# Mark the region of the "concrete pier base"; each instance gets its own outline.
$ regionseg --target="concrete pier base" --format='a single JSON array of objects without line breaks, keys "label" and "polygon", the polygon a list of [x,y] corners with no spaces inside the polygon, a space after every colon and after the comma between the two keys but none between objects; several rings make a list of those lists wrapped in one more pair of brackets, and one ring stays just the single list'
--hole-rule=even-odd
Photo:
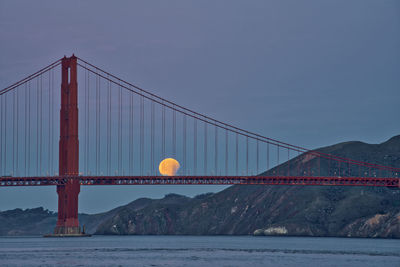
[{"label": "concrete pier base", "polygon": [[47,234],[42,237],[89,237],[92,235],[90,234],[85,233],[85,227],[83,227],[83,231],[81,231],[80,227],[70,227],[60,226],[56,226],[56,227],[53,234]]},{"label": "concrete pier base", "polygon": [[78,234],[47,234],[42,237],[90,237],[93,235],[89,234],[80,233]]}]

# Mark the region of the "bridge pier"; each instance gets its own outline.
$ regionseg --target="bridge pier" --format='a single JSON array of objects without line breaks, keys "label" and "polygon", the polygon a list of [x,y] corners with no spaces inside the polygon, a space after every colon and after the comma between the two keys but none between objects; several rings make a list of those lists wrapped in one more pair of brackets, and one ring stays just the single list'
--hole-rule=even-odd
[{"label": "bridge pier", "polygon": [[78,216],[78,197],[80,190],[80,186],[79,181],[68,179],[67,184],[65,185],[57,185],[58,203],[58,218],[54,232],[55,235],[80,235],[81,233],[79,225]]},{"label": "bridge pier", "polygon": [[78,197],[80,190],[80,181],[69,177],[75,177],[79,175],[79,151],[78,128],[78,95],[77,72],[77,59],[74,55],[69,58],[64,57],[61,64],[62,68],[61,98],[60,121],[59,161],[59,176],[65,177],[65,185],[57,185],[58,203],[58,219],[53,234],[45,236],[88,236],[80,231],[78,218]]}]

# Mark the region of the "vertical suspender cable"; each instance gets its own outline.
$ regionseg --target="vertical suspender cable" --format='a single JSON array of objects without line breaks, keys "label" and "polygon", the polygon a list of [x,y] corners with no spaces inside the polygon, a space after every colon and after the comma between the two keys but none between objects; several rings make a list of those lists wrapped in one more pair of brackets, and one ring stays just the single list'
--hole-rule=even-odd
[{"label": "vertical suspender cable", "polygon": [[225,130],[225,175],[228,175],[228,130]]},{"label": "vertical suspender cable", "polygon": [[271,169],[270,168],[270,167],[269,160],[270,162],[269,155],[269,142],[267,142],[267,170]]},{"label": "vertical suspender cable", "polygon": [[163,102],[162,105],[162,154],[163,160],[166,156],[165,142],[166,126],[165,118],[166,114],[166,108]]},{"label": "vertical suspender cable", "polygon": [[194,118],[194,145],[193,154],[194,152],[193,159],[194,168],[193,171],[193,175],[197,175],[197,120],[198,119]]},{"label": "vertical suspender cable", "polygon": [[3,145],[4,143],[4,147],[1,152],[2,154],[4,150],[3,159],[3,163],[4,161],[3,168],[3,174],[6,175],[7,175],[7,135],[7,98],[7,94],[4,94],[2,97],[3,102],[4,102],[2,106],[4,107],[3,117],[3,121],[4,127],[3,126],[4,132],[3,130],[4,134],[3,141],[4,139]]},{"label": "vertical suspender cable", "polygon": [[100,114],[101,108],[100,110],[101,104],[100,106],[101,100],[101,80],[99,75],[98,80],[98,91],[97,108],[98,120],[97,125],[98,131],[97,129],[98,135],[98,140],[97,144],[98,148],[97,147],[98,153],[98,167],[99,165],[98,175],[101,174],[100,170],[102,165],[101,164],[101,148],[100,144],[101,144],[100,140],[101,132],[101,112]]},{"label": "vertical suspender cable", "polygon": [[[301,175],[302,177],[302,174],[300,174],[300,160],[298,160],[297,163],[297,172],[296,170],[297,174],[296,172],[295,175],[300,176]],[[300,155],[300,151],[298,149],[297,152],[298,158],[300,158],[299,155]]]},{"label": "vertical suspender cable", "polygon": [[51,70],[52,78],[52,106],[53,106],[51,114],[52,125],[51,136],[51,168],[53,175],[54,173],[54,133],[56,126],[56,125],[54,122],[54,115],[56,111],[55,95],[54,78],[54,70]]},{"label": "vertical suspender cable", "polygon": [[204,122],[204,175],[207,175],[207,122]]},{"label": "vertical suspender cable", "polygon": [[[84,118],[84,174],[88,176],[86,168],[87,164],[87,156],[86,143],[88,142],[87,137],[87,127],[88,129],[87,120],[87,116],[88,116],[86,107],[88,99],[88,90],[87,86],[88,80],[88,71],[89,70],[85,69],[85,75],[84,73],[85,78],[84,99],[84,109],[85,113]],[[86,67],[86,64],[85,65]]]},{"label": "vertical suspender cable", "polygon": [[8,111],[7,107],[8,103],[7,98],[7,94],[4,94],[4,107],[5,105],[4,114],[4,165],[5,175],[9,174],[7,172],[8,165],[7,167],[7,147],[8,142],[7,137],[7,127],[8,129],[7,120],[7,115]]},{"label": "vertical suspender cable", "polygon": [[94,171],[93,171],[95,175],[98,175],[98,161],[97,140],[98,136],[97,127],[97,122],[98,118],[97,107],[98,87],[98,76],[96,75],[94,75],[95,82],[94,95],[94,106],[93,104],[94,112],[94,134],[95,132],[94,145],[95,156],[94,158],[95,162],[94,167]]},{"label": "vertical suspender cable", "polygon": [[259,172],[259,141],[257,138],[256,143],[256,147],[257,145],[256,150],[256,173],[258,176]]},{"label": "vertical suspender cable", "polygon": [[172,151],[173,157],[176,157],[176,111],[174,108],[172,111],[173,116],[173,120],[172,135]]},{"label": "vertical suspender cable", "polygon": [[122,88],[123,87],[119,86],[119,99],[118,104],[119,102],[118,111],[118,172],[120,176],[122,173]]},{"label": "vertical suspender cable", "polygon": [[27,87],[27,83],[25,83],[25,87],[24,102],[24,123],[24,175],[27,176],[27,134],[28,136],[27,129],[27,119],[28,115],[27,108],[28,106],[27,101],[28,99],[27,94],[28,96]]},{"label": "vertical suspender cable", "polygon": [[39,168],[39,175],[42,175],[42,169],[43,145],[42,139],[43,137],[43,114],[42,110],[43,94],[43,75],[41,75],[40,78],[40,101],[39,105],[40,109],[40,148],[39,155],[40,153]]},{"label": "vertical suspender cable", "polygon": [[277,146],[277,169],[278,177],[280,175],[279,170],[280,172],[279,166],[280,162],[279,155],[279,150],[280,146],[278,144]]},{"label": "vertical suspender cable", "polygon": [[215,169],[214,172],[215,170],[215,175],[218,175],[218,128],[219,127],[215,126],[215,154],[214,161],[215,159],[214,165]]},{"label": "vertical suspender cable", "polygon": [[144,136],[145,130],[145,99],[146,98],[142,97],[142,128],[141,126],[142,134],[142,141],[143,139],[142,148],[142,175],[146,174],[145,173],[145,148],[144,150],[145,144],[145,134]]},{"label": "vertical suspender cable", "polygon": [[186,116],[187,115],[183,114],[183,175],[186,175],[186,137],[187,139],[186,132]]},{"label": "vertical suspender cable", "polygon": [[[300,164],[301,162],[300,157],[298,157],[296,169],[295,175],[297,176],[301,176],[300,171]],[[298,152],[299,154],[299,151]]]},{"label": "vertical suspender cable", "polygon": [[15,176],[15,112],[16,102],[15,98],[16,89],[14,89],[12,93],[13,95],[12,113],[13,114],[12,117],[13,122],[12,123],[12,175]]},{"label": "vertical suspender cable", "polygon": [[102,174],[101,173],[101,165],[102,167],[101,160],[101,148],[100,144],[101,144],[100,140],[101,134],[101,108],[100,110],[101,104],[101,80],[99,75],[98,80],[98,92],[97,107],[98,121],[96,127],[97,125],[98,139],[97,145],[98,155],[98,175]]},{"label": "vertical suspender cable", "polygon": [[50,122],[49,139],[49,165],[50,176],[53,176],[53,134],[54,122],[53,118],[55,110],[53,108],[54,102],[53,104],[54,98],[53,75],[53,71],[52,68],[49,72],[49,78],[50,82],[49,91],[50,96],[49,97],[49,118]]},{"label": "vertical suspender cable", "polygon": [[[3,175],[7,175],[7,165],[6,163],[7,159],[6,155],[7,151],[7,127],[7,98],[7,94],[5,94],[1,96],[1,101],[5,103],[2,103],[3,117],[2,116],[3,131],[4,135],[2,139],[3,141],[3,146],[1,151],[0,152],[1,153],[3,153],[3,160],[2,164],[3,168]],[[4,106],[4,110],[3,108]]]},{"label": "vertical suspender cable", "polygon": [[133,174],[134,166],[134,101],[133,94],[130,95],[131,103],[131,110],[130,114],[131,122],[130,121],[131,127],[131,132],[130,137],[131,141],[131,145],[130,149],[132,157],[131,160],[131,175]]},{"label": "vertical suspender cable", "polygon": [[238,141],[239,137],[237,132],[236,134],[236,141],[235,154],[236,170],[236,175],[240,174],[239,173],[239,160],[238,156],[239,150],[239,144],[238,146],[239,139]]},{"label": "vertical suspender cable", "polygon": [[132,170],[133,152],[132,145],[133,141],[132,136],[133,127],[132,122],[132,113],[133,105],[132,101],[133,95],[131,92],[129,95],[129,149],[128,153],[129,167],[129,175],[132,175]]},{"label": "vertical suspender cable", "polygon": [[86,123],[87,127],[86,140],[85,147],[86,145],[86,156],[85,165],[86,163],[85,169],[86,175],[88,175],[90,171],[89,170],[89,145],[90,139],[89,141],[90,131],[90,123],[89,125],[90,119],[90,110],[89,106],[90,92],[90,73],[88,70],[87,77],[87,97],[86,101],[87,119]]},{"label": "vertical suspender cable", "polygon": [[49,84],[48,89],[48,134],[47,141],[48,139],[47,145],[48,143],[47,161],[47,170],[49,175],[51,176],[51,172],[50,155],[50,151],[51,137],[50,139],[51,133],[51,112],[52,114],[51,109],[51,69],[48,73]]},{"label": "vertical suspender cable", "polygon": [[16,171],[15,169],[16,176],[18,176],[19,166],[19,90],[20,92],[19,88],[17,88],[16,95]]},{"label": "vertical suspender cable", "polygon": [[3,102],[4,96],[0,97],[0,176],[2,176],[4,175],[3,168],[4,167],[3,164]]},{"label": "vertical suspender cable", "polygon": [[7,175],[7,139],[7,94],[4,94],[3,99],[4,97],[4,169],[5,173],[3,174]]},{"label": "vertical suspender cable", "polygon": [[[132,100],[132,93],[130,93],[129,96],[129,109],[128,118],[129,122],[128,135],[128,175],[132,175],[131,164],[132,157],[131,156],[132,151],[131,150],[132,141],[131,136],[131,132],[132,128],[131,121],[132,117],[131,119]],[[108,150],[108,147],[107,148]]]},{"label": "vertical suspender cable", "polygon": [[290,176],[290,152],[289,147],[287,150],[288,154],[288,158],[287,171],[287,176]]},{"label": "vertical suspender cable", "polygon": [[155,168],[154,159],[154,147],[155,129],[155,105],[154,101],[151,101],[151,139],[150,156],[151,174],[152,175],[154,175]]},{"label": "vertical suspender cable", "polygon": [[144,148],[145,142],[145,134],[144,136],[145,128],[145,99],[146,98],[142,97],[142,124],[141,128],[142,140],[142,149],[141,153],[142,157],[142,175],[146,174],[145,173],[145,160],[144,162],[145,156],[145,152]]},{"label": "vertical suspender cable", "polygon": [[97,107],[99,100],[98,98],[99,94],[99,76],[96,75],[95,78],[96,79],[95,82],[96,82],[95,87],[96,85],[95,94],[96,98],[95,107],[95,170],[97,176],[98,174],[99,166],[98,155],[99,153],[97,143],[98,145],[98,124],[99,116]]},{"label": "vertical suspender cable", "polygon": [[36,120],[36,175],[39,175],[39,94],[39,78],[37,78],[37,87],[36,94],[37,92],[36,103],[36,115],[37,113]]},{"label": "vertical suspender cable", "polygon": [[111,99],[111,87],[112,85],[110,81],[109,80],[108,89],[107,108],[107,174],[110,175],[111,175],[111,160],[112,162],[111,151],[112,148],[111,143]]},{"label": "vertical suspender cable", "polygon": [[144,98],[145,97],[141,96],[140,101],[140,175],[143,176],[144,166]]},{"label": "vertical suspender cable", "polygon": [[247,135],[246,140],[246,175],[249,175],[249,138]]},{"label": "vertical suspender cable", "polygon": [[[328,171],[327,175],[330,176],[331,174],[331,157],[329,157],[328,164]],[[333,173],[334,175],[334,172]]]},{"label": "vertical suspender cable", "polygon": [[[5,94],[0,97],[0,104],[1,102],[0,111],[1,109],[0,122],[1,129],[0,138],[0,145],[1,143],[0,152],[0,158],[1,170],[0,175],[6,175],[5,171],[6,171],[5,159],[6,155],[5,156],[6,142],[5,138],[6,134],[5,116],[6,110],[5,112],[6,94]],[[3,134],[4,132],[4,136]]]},{"label": "vertical suspender cable", "polygon": [[18,87],[13,90],[13,134],[13,172],[14,176],[17,176],[16,171],[16,167],[18,159],[17,146],[18,141],[17,140],[18,136],[17,127],[17,120],[18,122],[17,113],[17,106],[18,108],[17,101],[18,95],[17,95],[19,87],[18,89]]},{"label": "vertical suspender cable", "polygon": [[30,156],[31,138],[31,130],[30,126],[31,114],[31,91],[30,80],[28,83],[28,127],[27,131],[28,131],[27,155],[28,163],[27,170],[27,174],[25,175],[29,176],[30,174],[30,166],[31,168]]}]

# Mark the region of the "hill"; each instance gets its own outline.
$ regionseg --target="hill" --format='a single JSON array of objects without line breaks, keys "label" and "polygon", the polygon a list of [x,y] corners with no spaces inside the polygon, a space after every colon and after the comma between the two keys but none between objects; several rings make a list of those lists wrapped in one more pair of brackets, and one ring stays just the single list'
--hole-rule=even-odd
[{"label": "hill", "polygon": [[[400,191],[386,188],[303,186],[250,186],[236,185],[215,194],[207,194],[192,198],[176,195],[168,195],[164,198],[159,200],[136,200],[143,203],[138,209],[136,201],[120,208],[119,212],[99,225],[96,234],[189,234],[193,235],[237,234],[241,235],[254,234],[278,234],[320,236],[394,237],[400,237]],[[381,144],[368,144],[360,142],[348,142],[322,148],[317,151],[369,162],[391,166],[400,166],[400,136],[396,136]],[[284,169],[287,163],[295,167],[301,156],[279,166]],[[310,162],[312,168],[316,168],[317,160]],[[263,174],[273,173],[277,169],[273,169]]]}]

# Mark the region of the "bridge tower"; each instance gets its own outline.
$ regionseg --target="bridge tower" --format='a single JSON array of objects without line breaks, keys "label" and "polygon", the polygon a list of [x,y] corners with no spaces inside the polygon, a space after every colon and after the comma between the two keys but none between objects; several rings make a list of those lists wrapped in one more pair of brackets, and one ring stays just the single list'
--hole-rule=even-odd
[{"label": "bridge tower", "polygon": [[77,72],[77,58],[73,54],[71,58],[64,57],[62,60],[62,67],[61,98],[60,121],[59,159],[59,175],[66,177],[66,181],[65,185],[57,185],[58,201],[58,220],[53,234],[57,236],[70,235],[81,235],[78,218],[78,197],[80,190],[80,184],[78,179],[68,177],[73,176],[77,177],[79,174],[79,151],[78,128],[78,95]]}]

